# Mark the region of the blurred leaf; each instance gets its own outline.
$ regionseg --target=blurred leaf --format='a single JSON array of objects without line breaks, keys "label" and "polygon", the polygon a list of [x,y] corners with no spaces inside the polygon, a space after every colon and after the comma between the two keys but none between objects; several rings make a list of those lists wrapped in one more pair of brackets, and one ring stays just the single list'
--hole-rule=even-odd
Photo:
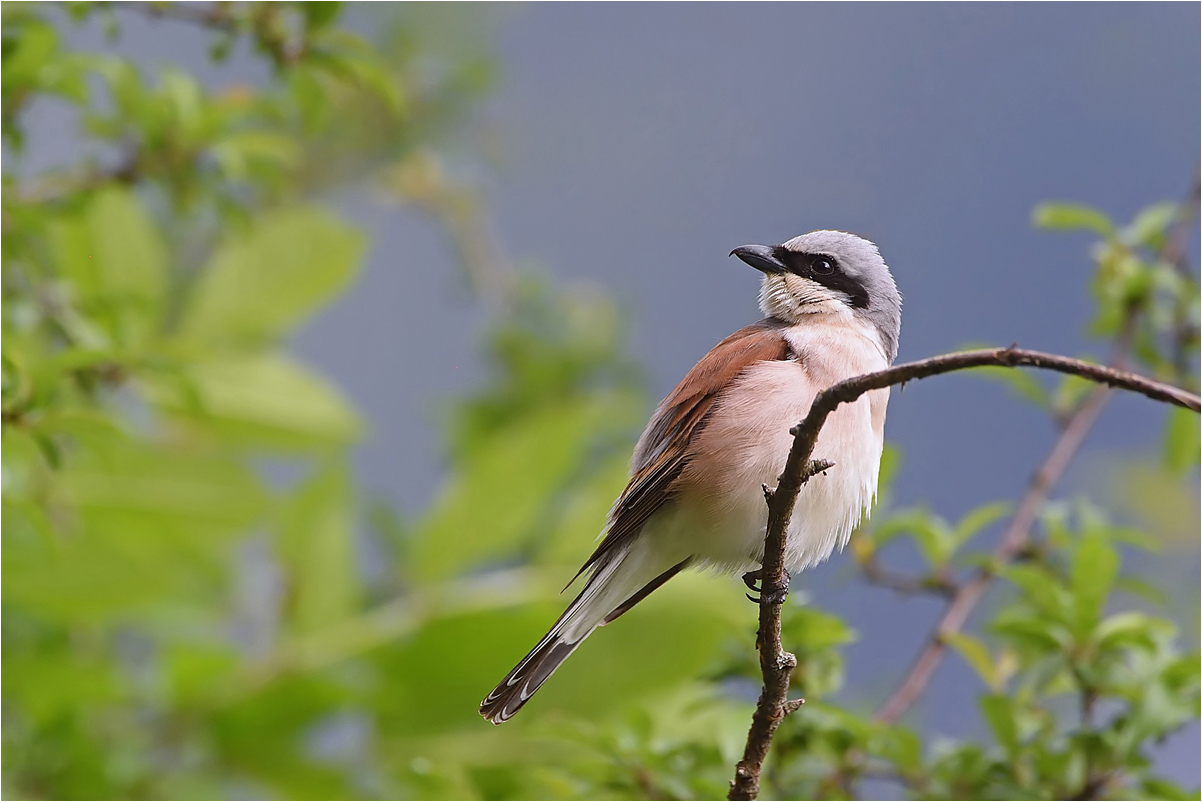
[{"label": "blurred leaf", "polygon": [[998,501],[981,505],[967,513],[957,524],[952,534],[953,539],[957,546],[962,545],[986,528],[1009,515],[1013,506],[1012,502]]},{"label": "blurred leaf", "polygon": [[1053,230],[1087,230],[1109,238],[1115,234],[1115,226],[1105,214],[1091,207],[1081,204],[1059,202],[1055,203],[1048,202],[1036,205],[1032,215],[1033,224],[1038,227]]},{"label": "blurred leaf", "polygon": [[956,544],[953,538],[953,531],[944,520],[927,510],[913,509],[893,514],[873,530],[873,537],[879,547],[900,534],[907,534],[912,537],[919,551],[930,566],[934,568],[942,567],[951,555]]},{"label": "blurred leaf", "polygon": [[355,411],[336,389],[320,377],[281,353],[266,353],[256,356],[239,357],[197,364],[188,371],[186,385],[160,377],[149,385],[150,394],[163,409],[205,425],[240,448],[262,447],[288,449],[340,446],[358,440],[363,426]]},{"label": "blurred leaf", "polygon": [[1062,415],[1067,415],[1074,411],[1090,392],[1094,390],[1098,385],[1077,375],[1067,375],[1061,379],[1054,394],[1051,407]]},{"label": "blurred leaf", "polygon": [[355,606],[359,596],[349,481],[346,466],[334,461],[320,469],[296,491],[285,517],[281,551],[290,570],[294,611],[291,617],[298,631],[304,633],[340,622]]},{"label": "blurred leaf", "polygon": [[1075,615],[1073,624],[1076,637],[1082,640],[1096,626],[1108,595],[1118,574],[1119,560],[1117,553],[1102,534],[1090,533],[1083,536],[1073,556],[1070,584]]},{"label": "blurred leaf", "polygon": [[347,286],[357,270],[364,247],[362,235],[316,207],[300,207],[266,216],[248,235],[229,241],[217,252],[195,290],[185,315],[182,331],[189,338],[246,345],[280,337]]},{"label": "blurred leaf", "polygon": [[998,695],[987,695],[981,697],[980,702],[981,708],[985,718],[999,744],[1008,752],[1012,752],[1018,747],[1018,729],[1015,722],[1013,708],[1014,702],[1006,697]]},{"label": "blurred leaf", "polygon": [[299,143],[288,137],[265,131],[243,131],[229,135],[213,145],[211,151],[228,177],[237,180],[244,180],[250,177],[254,166],[259,165],[281,169],[297,165],[302,153]]},{"label": "blurred leaf", "polygon": [[627,483],[629,474],[629,455],[616,448],[609,458],[591,467],[589,475],[579,477],[565,487],[544,536],[535,541],[536,552],[532,558],[539,563],[561,566],[571,573],[575,571],[589,552],[603,528],[610,508]]},{"label": "blurred leaf", "polygon": [[307,28],[312,29],[318,29],[326,27],[333,23],[340,16],[342,3],[325,0],[315,2],[304,3],[300,7],[305,17]]},{"label": "blurred leaf", "polygon": [[1109,463],[1105,484],[1105,488],[1112,505],[1138,517],[1142,526],[1152,533],[1157,544],[1167,549],[1192,551],[1197,548],[1199,510],[1198,497],[1193,487],[1165,469],[1161,460],[1150,461],[1114,460]]},{"label": "blurred leaf", "polygon": [[123,188],[109,187],[96,193],[81,212],[70,216],[52,226],[49,242],[59,273],[72,284],[83,305],[105,322],[109,334],[119,343],[140,344],[157,328],[167,287],[167,259],[165,247],[157,230],[131,191]]},{"label": "blurred leaf", "polygon": [[899,445],[887,442],[882,451],[878,479],[878,496],[882,495],[887,492],[892,485],[894,479],[901,467],[902,461],[902,450]]},{"label": "blurred leaf", "polygon": [[1142,613],[1130,611],[1108,617],[1099,624],[1093,634],[1099,649],[1112,649],[1135,643],[1152,648],[1151,637],[1159,622]]},{"label": "blurred leaf", "polygon": [[1198,466],[1202,451],[1202,430],[1199,425],[1199,414],[1176,406],[1169,410],[1164,439],[1164,461],[1167,469],[1176,474],[1183,474],[1191,468]]},{"label": "blurred leaf", "polygon": [[[439,579],[467,567],[511,555],[523,542],[530,544],[560,492],[577,476],[588,454],[588,445],[610,420],[625,418],[624,407],[633,400],[619,395],[568,401],[505,427],[477,446],[458,475],[444,488],[425,520],[416,527],[413,555],[415,575]],[[603,520],[594,522],[599,530]]]},{"label": "blurred leaf", "polygon": [[1123,229],[1122,238],[1133,245],[1156,249],[1163,245],[1165,233],[1178,214],[1179,204],[1172,202],[1161,202],[1142,209],[1128,226]]},{"label": "blurred leaf", "polygon": [[214,455],[192,454],[149,448],[112,438],[75,455],[61,475],[61,494],[78,523],[78,531],[51,554],[7,541],[4,592],[6,602],[65,618],[100,617],[146,603],[166,604],[173,594],[179,602],[207,585],[228,556],[223,538],[240,533],[264,512],[265,497],[255,478],[241,465]]},{"label": "blurred leaf", "polygon": [[1018,398],[1029,401],[1040,408],[1048,408],[1050,403],[1048,392],[1032,372],[996,366],[985,366],[972,369],[971,373],[991,379],[1003,384]]},{"label": "blurred leaf", "polygon": [[985,644],[978,639],[968,634],[961,632],[947,632],[942,637],[943,641],[954,648],[973,668],[981,679],[995,692],[1001,692],[1001,684],[991,655]]},{"label": "blurred leaf", "polygon": [[855,632],[839,617],[808,606],[791,605],[782,626],[782,640],[786,642],[786,649],[809,650],[819,650],[847,644],[856,640]]}]

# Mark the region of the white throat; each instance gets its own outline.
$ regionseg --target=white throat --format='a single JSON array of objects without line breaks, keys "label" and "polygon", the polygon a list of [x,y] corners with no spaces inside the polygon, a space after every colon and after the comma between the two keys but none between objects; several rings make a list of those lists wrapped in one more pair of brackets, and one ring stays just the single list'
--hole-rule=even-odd
[{"label": "white throat", "polygon": [[850,319],[852,314],[846,295],[816,282],[793,274],[764,275],[759,292],[759,307],[765,315],[792,323],[798,323],[815,314],[825,314]]}]

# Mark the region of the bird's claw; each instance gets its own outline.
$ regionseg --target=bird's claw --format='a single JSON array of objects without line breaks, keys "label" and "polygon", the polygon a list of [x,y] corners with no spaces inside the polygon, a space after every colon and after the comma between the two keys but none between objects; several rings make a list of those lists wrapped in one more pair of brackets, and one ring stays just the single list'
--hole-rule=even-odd
[{"label": "bird's claw", "polygon": [[[742,579],[746,587],[760,595],[754,598],[751,594],[745,594],[751,603],[760,604],[765,598],[762,583],[762,568],[743,574]],[[782,604],[787,597],[792,576],[785,570],[783,587],[767,595],[767,600],[774,604]]]},{"label": "bird's claw", "polygon": [[760,591],[760,583],[762,576],[762,569],[757,569],[752,571],[747,572],[742,575],[742,580],[747,587],[752,590],[758,592]]}]

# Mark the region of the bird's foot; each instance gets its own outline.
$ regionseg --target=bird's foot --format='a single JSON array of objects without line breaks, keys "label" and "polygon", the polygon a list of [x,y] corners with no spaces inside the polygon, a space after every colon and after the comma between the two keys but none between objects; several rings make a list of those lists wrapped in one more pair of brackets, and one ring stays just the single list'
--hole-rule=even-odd
[{"label": "bird's foot", "polygon": [[[747,587],[755,593],[760,594],[761,590],[762,569],[757,569],[752,571],[747,572],[742,575],[742,580]],[[756,604],[760,603],[760,598],[754,597],[750,594],[745,594],[749,601]]]},{"label": "bird's foot", "polygon": [[760,590],[759,586],[762,576],[762,569],[758,569],[747,572],[742,575],[742,580],[749,589],[757,592]]},{"label": "bird's foot", "polygon": [[[745,594],[750,601],[756,604],[760,604],[764,598],[764,591],[762,587],[762,569],[757,569],[743,574],[742,579],[745,585],[755,593],[760,594],[758,598],[749,594]],[[791,581],[791,576],[786,570],[783,574],[784,581],[783,586],[768,594],[767,599],[770,603],[782,605],[788,594]]]}]

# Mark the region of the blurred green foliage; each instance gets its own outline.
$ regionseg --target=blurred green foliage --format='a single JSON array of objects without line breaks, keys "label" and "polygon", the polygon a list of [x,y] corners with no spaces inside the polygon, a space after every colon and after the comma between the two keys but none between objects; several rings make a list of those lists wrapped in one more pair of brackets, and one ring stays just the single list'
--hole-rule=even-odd
[{"label": "blurred green foliage", "polygon": [[[648,408],[636,368],[622,350],[622,322],[606,299],[515,274],[494,259],[476,197],[446,165],[491,71],[483,48],[436,33],[455,12],[408,9],[372,43],[343,25],[339,3],[5,5],[3,9],[3,793],[10,798],[699,798],[723,796],[744,739],[758,676],[748,608],[731,586],[682,575],[615,627],[598,633],[543,691],[532,710],[500,729],[482,723],[475,703],[560,611],[559,587],[576,568],[625,479],[629,448]],[[784,642],[800,659],[794,683],[809,703],[780,728],[764,790],[781,798],[856,796],[867,778],[920,798],[1186,796],[1154,771],[1149,746],[1199,715],[1198,652],[1184,650],[1171,622],[1121,592],[1141,582],[1120,572],[1124,549],[1153,542],[1084,502],[1046,506],[1035,545],[1020,563],[994,567],[1004,585],[987,620],[947,642],[981,676],[984,742],[929,742],[906,726],[883,724],[838,704],[849,625],[794,598],[785,611]],[[366,182],[431,214],[458,246],[468,282],[492,305],[491,380],[447,415],[449,479],[425,512],[411,517],[363,497],[347,464],[367,425],[335,385],[287,353],[288,336],[356,279],[367,241],[320,201],[333,187]],[[1040,207],[1037,223],[1097,234],[1097,336],[1129,338],[1142,370],[1197,389],[1198,286],[1168,242],[1187,205],[1160,204],[1121,229],[1100,212],[1069,204]],[[178,69],[149,74],[127,59],[69,49],[71,24],[104,24],[116,38],[128,14],[168,19],[203,30],[214,62],[246,47],[270,67],[265,83],[212,89]],[[901,584],[942,595],[985,558],[972,550],[979,534],[1010,513],[1009,503],[990,503],[951,525],[926,509],[883,511],[855,536],[854,556],[872,582],[895,547],[914,548],[929,569]],[[82,134],[79,161],[32,174],[21,169],[26,109],[53,97],[72,106]],[[1158,486],[1196,486],[1198,417],[1170,414]],[[1067,379],[1052,388],[1015,371],[995,374],[1062,420],[1090,390]]]}]

